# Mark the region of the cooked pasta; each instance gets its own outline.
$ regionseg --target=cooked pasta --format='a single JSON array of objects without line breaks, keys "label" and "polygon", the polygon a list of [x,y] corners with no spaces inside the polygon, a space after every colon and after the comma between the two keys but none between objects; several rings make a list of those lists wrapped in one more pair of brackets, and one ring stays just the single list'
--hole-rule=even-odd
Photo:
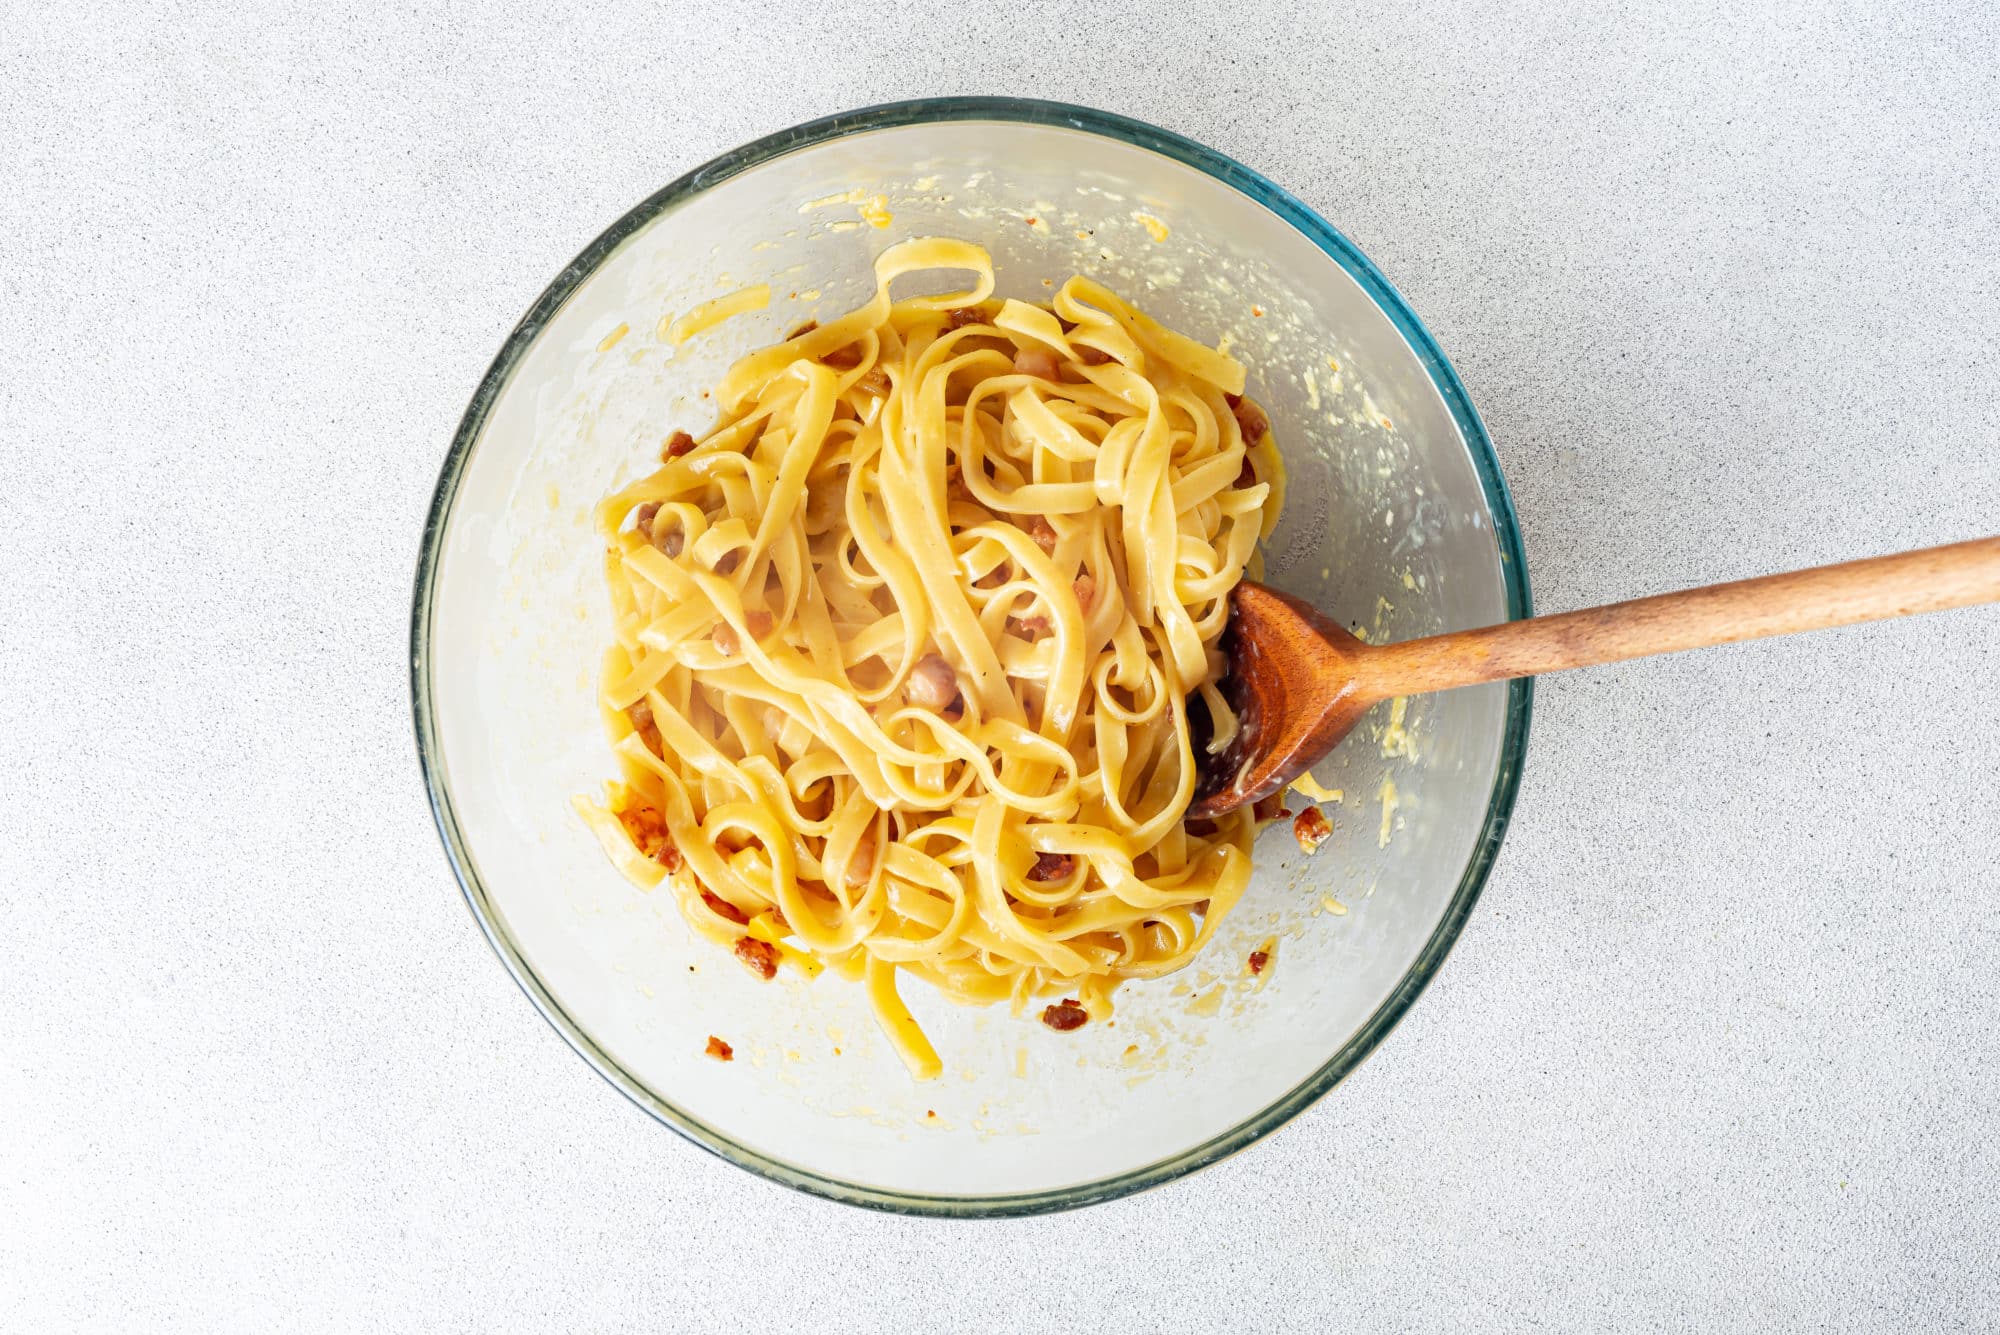
[{"label": "cooked pasta", "polygon": [[[768,979],[782,966],[860,979],[889,1039],[917,1078],[936,1076],[940,1061],[897,990],[911,976],[961,1002],[1015,1007],[1062,995],[1042,1015],[1056,1029],[1107,1016],[1118,983],[1178,970],[1211,938],[1248,883],[1254,815],[1241,810],[1210,823],[1185,821],[1196,778],[1186,698],[1199,693],[1225,742],[1234,724],[1217,689],[1228,600],[1278,513],[1278,457],[1236,360],[1157,324],[1088,278],[1070,278],[1046,306],[997,299],[989,254],[963,241],[917,238],[879,256],[875,296],[858,310],[740,359],[713,390],[719,420],[700,440],[676,432],[655,471],[604,499],[597,512],[618,636],[604,661],[600,702],[624,773],[602,803],[577,802],[614,862],[638,886],[669,888],[693,927]],[[928,270],[964,271],[970,288],[892,299],[895,278]]]}]

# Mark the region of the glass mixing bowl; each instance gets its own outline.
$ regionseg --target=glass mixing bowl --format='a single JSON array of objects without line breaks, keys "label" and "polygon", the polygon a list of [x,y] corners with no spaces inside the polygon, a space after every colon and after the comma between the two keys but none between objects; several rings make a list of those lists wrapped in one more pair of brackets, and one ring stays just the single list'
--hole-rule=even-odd
[{"label": "glass mixing bowl", "polygon": [[[687,930],[669,896],[639,892],[614,871],[569,804],[616,773],[593,698],[599,653],[612,638],[592,503],[653,465],[665,435],[712,420],[705,391],[733,359],[811,317],[846,311],[872,292],[872,258],[894,240],[933,233],[974,240],[992,251],[1002,294],[1035,300],[1076,271],[1103,281],[1176,330],[1232,347],[1271,418],[1289,470],[1289,499],[1266,553],[1266,579],[1378,637],[1403,638],[1528,615],[1529,594],[1512,508],[1483,429],[1446,358],[1381,274],[1324,220],[1255,172],[1186,139],[1100,111],[1013,99],[953,99],[876,107],[785,130],[701,167],[631,210],[563,271],[518,325],[477,390],[450,449],[423,538],[413,616],[413,688],[419,751],[440,832],[473,914],[526,993],[570,1045],[630,1098],[692,1141],[770,1179],[846,1202],[918,1213],[1002,1215],[1072,1207],[1140,1190],[1216,1161],[1281,1125],[1348,1074],[1398,1021],[1440,965],[1475,902],[1507,825],[1527,731],[1531,692],[1524,681],[1411,700],[1398,730],[1383,707],[1316,772],[1343,794],[1330,843],[1306,858],[1282,822],[1260,840],[1253,887],[1201,961],[1180,975],[1120,989],[1115,1020],[1059,1035],[1026,1016],[952,1006],[913,981],[903,989],[945,1060],[942,1079],[915,1083],[878,1033],[859,987],[834,975],[763,983]],[[772,304],[675,347],[661,318],[758,281],[771,284]],[[703,1055],[710,1034],[734,1045],[729,1064]],[[1260,946],[1276,956],[1261,976],[1246,967]]]}]

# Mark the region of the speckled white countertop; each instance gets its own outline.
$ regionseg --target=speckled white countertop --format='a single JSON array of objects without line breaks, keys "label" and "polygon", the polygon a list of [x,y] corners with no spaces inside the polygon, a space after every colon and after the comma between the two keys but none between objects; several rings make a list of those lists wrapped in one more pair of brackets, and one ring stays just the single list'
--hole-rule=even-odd
[{"label": "speckled white countertop", "polygon": [[1436,984],[1371,1062],[1283,1133],[1197,1178],[1075,1216],[965,1226],[884,1218],[786,1193],[706,1156],[648,1120],[567,1050],[518,992],[468,918],[430,825],[410,739],[406,635],[417,534],[452,427],[504,333],[566,259],[630,204],[718,151],[837,108],[928,93],[1015,92],[1096,103],[1196,136],[1292,187],[1383,265],[1451,354],[1490,426],[1520,507],[1537,601],[1545,611],[2000,529],[2000,19],[1976,6],[1505,5],[1472,22],[1431,4],[1120,8],[825,3],[811,19],[747,4],[490,6],[24,4],[0,21],[0,1329],[275,1330],[1975,1329],[2000,1323],[2000,615],[1978,610],[1546,680],[1513,830],[1482,903]]}]

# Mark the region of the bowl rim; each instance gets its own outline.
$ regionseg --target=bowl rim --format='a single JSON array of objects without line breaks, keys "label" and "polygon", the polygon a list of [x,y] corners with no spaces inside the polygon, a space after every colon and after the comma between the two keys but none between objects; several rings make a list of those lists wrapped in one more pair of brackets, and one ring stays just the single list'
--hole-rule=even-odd
[{"label": "bowl rim", "polygon": [[991,1195],[932,1195],[868,1186],[808,1170],[750,1149],[663,1099],[597,1045],[546,990],[498,919],[457,820],[437,731],[429,646],[440,554],[459,487],[493,404],[550,319],[626,240],[663,213],[745,171],[788,154],[854,135],[930,123],[977,121],[1028,124],[1076,130],[1158,153],[1227,184],[1293,226],[1352,277],[1391,321],[1423,365],[1460,431],[1488,505],[1510,620],[1532,615],[1531,595],[1515,509],[1487,433],[1456,373],[1428,331],[1381,272],[1351,242],[1296,197],[1253,170],[1196,141],[1116,113],[1051,101],[998,97],[912,99],[841,112],[769,134],[697,167],[630,209],[576,256],[543,291],[510,334],[482,378],[458,426],[441,469],[421,539],[414,589],[411,630],[412,701],[417,753],[437,830],[469,910],[495,952],[543,1017],[598,1073],[656,1119],[709,1152],[781,1185],[846,1204],[917,1216],[1002,1217],[1049,1213],[1108,1201],[1165,1183],[1216,1163],[1272,1133],[1326,1094],[1365,1060],[1408,1011],[1442,964],[1472,911],[1499,852],[1517,794],[1532,710],[1532,686],[1527,678],[1510,682],[1500,756],[1480,835],[1445,912],[1404,976],[1349,1039],[1312,1074],[1253,1116],[1178,1154],[1110,1177],[1042,1190]]}]

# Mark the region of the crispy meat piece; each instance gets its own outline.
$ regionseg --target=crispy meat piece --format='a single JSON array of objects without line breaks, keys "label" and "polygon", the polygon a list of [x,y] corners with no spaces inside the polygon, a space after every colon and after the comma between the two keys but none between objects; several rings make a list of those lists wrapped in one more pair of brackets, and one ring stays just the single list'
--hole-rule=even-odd
[{"label": "crispy meat piece", "polygon": [[1260,975],[1269,962],[1269,954],[1261,949],[1251,952],[1248,958],[1248,965],[1252,975]]},{"label": "crispy meat piece", "polygon": [[748,916],[730,902],[703,888],[700,892],[702,902],[715,914],[739,926],[748,924]]},{"label": "crispy meat piece", "polygon": [[663,755],[663,742],[648,701],[642,697],[630,706],[626,712],[641,740],[654,755]]},{"label": "crispy meat piece", "polygon": [[663,508],[660,502],[645,502],[634,510],[635,531],[658,549],[670,557],[679,556],[684,544],[684,535],[678,521],[671,516],[664,520],[659,517]]},{"label": "crispy meat piece", "polygon": [[1038,852],[1036,862],[1025,875],[1029,881],[1046,884],[1067,880],[1074,872],[1076,861],[1072,855],[1052,852]]},{"label": "crispy meat piece", "polygon": [[1245,443],[1255,445],[1270,429],[1269,419],[1260,407],[1252,401],[1240,395],[1225,395],[1226,399],[1237,421]]},{"label": "crispy meat piece", "polygon": [[937,654],[927,655],[915,665],[906,684],[906,695],[911,704],[921,708],[941,711],[951,703],[959,691],[956,675],[949,663]]},{"label": "crispy meat piece", "polygon": [[656,808],[636,803],[618,812],[618,819],[637,850],[644,856],[659,862],[671,872],[680,866],[680,854],[673,844],[663,816]]},{"label": "crispy meat piece", "polygon": [[1038,515],[1030,517],[1025,527],[1026,533],[1046,552],[1053,552],[1059,540],[1058,533],[1045,517]]},{"label": "crispy meat piece", "polygon": [[1074,998],[1066,998],[1059,1002],[1048,1006],[1043,1011],[1042,1022],[1049,1027],[1060,1032],[1068,1032],[1077,1029],[1088,1021],[1089,1015]]},{"label": "crispy meat piece", "polygon": [[733,1060],[733,1048],[729,1043],[711,1034],[707,1039],[704,1055],[725,1062]]},{"label": "crispy meat piece", "polygon": [[1253,808],[1253,818],[1261,824],[1266,821],[1290,816],[1292,812],[1284,805],[1285,789],[1257,801]]},{"label": "crispy meat piece", "polygon": [[696,440],[685,430],[676,430],[662,448],[662,457],[663,463],[690,453],[696,448]]},{"label": "crispy meat piece", "polygon": [[746,935],[735,941],[734,955],[752,973],[763,980],[768,981],[774,977],[778,966],[779,955],[775,945]]},{"label": "crispy meat piece", "polygon": [[1294,835],[1302,851],[1309,854],[1315,852],[1332,834],[1331,825],[1321,810],[1316,806],[1309,806],[1298,814],[1293,823]]}]

